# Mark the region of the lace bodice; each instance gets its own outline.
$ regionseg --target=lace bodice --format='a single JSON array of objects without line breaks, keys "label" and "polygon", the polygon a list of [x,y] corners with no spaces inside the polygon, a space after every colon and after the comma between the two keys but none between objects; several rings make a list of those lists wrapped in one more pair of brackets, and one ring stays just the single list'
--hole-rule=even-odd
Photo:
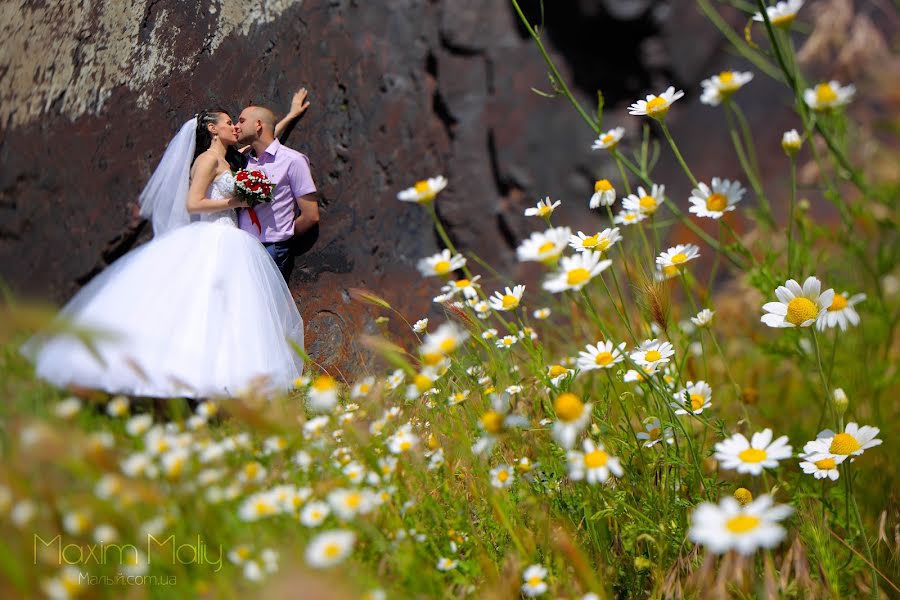
[{"label": "lace bodice", "polygon": [[[235,182],[233,174],[229,171],[225,171],[214,179],[210,185],[207,192],[207,197],[213,199],[221,199],[234,195]],[[231,209],[226,210],[200,214],[200,221],[205,222],[213,222],[226,225],[238,226],[237,217],[235,210]]]}]

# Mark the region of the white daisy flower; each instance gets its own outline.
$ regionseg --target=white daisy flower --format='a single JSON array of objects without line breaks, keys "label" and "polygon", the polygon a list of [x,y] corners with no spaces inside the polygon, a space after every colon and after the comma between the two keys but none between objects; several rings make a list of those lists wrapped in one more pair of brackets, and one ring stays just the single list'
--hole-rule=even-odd
[{"label": "white daisy flower", "polygon": [[535,597],[545,593],[549,589],[544,579],[547,575],[547,570],[539,564],[528,566],[523,573],[523,583],[521,587],[522,594],[528,597]]},{"label": "white daisy flower", "polygon": [[427,317],[416,321],[412,327],[415,333],[420,334],[424,333],[427,329],[429,321]]},{"label": "white daisy flower", "polygon": [[691,318],[691,322],[696,326],[700,328],[706,327],[710,325],[714,316],[715,312],[709,309],[702,309],[697,315]]},{"label": "white daisy flower", "polygon": [[501,349],[509,349],[519,341],[519,337],[512,335],[506,335],[499,339],[495,342],[495,346]]},{"label": "white daisy flower", "polygon": [[736,205],[742,198],[746,191],[739,182],[713,177],[711,187],[701,182],[698,187],[693,189],[690,199],[691,205],[688,212],[696,214],[700,217],[704,217],[716,219],[721,218],[725,212],[733,211]]},{"label": "white daisy flower", "polygon": [[448,182],[446,178],[441,175],[416,182],[414,186],[397,193],[398,200],[410,202],[425,203],[433,201],[437,195],[447,186]]},{"label": "white daisy flower", "polygon": [[515,471],[511,466],[503,464],[491,469],[490,472],[490,477],[492,486],[498,488],[507,488],[511,486],[515,478]]},{"label": "white daisy flower", "polygon": [[415,448],[418,442],[418,438],[412,432],[411,427],[407,426],[403,426],[389,438],[387,442],[389,451],[394,454],[400,454],[411,450]]},{"label": "white daisy flower", "polygon": [[670,403],[675,413],[679,415],[688,414],[701,414],[703,411],[711,406],[711,387],[704,381],[701,380],[695,383],[688,380],[685,388],[682,388],[674,397],[676,402]]},{"label": "white daisy flower", "polygon": [[790,156],[797,154],[801,148],[802,144],[802,139],[796,129],[794,129],[784,132],[781,143],[784,151]]},{"label": "white daisy flower", "polygon": [[841,331],[845,331],[850,326],[857,326],[860,321],[859,315],[855,309],[855,305],[866,299],[866,294],[861,293],[850,296],[846,291],[842,294],[835,293],[831,305],[819,314],[816,324],[818,330],[823,331],[829,328],[840,327]]},{"label": "white daisy flower", "polygon": [[[470,333],[466,330],[452,321],[447,321],[439,326],[434,332],[426,334],[420,349],[420,354],[424,357],[439,358],[451,354],[461,346],[470,337]],[[425,361],[429,364],[435,364],[437,360]]]},{"label": "white daisy flower", "polygon": [[668,363],[674,355],[674,347],[670,342],[662,341],[662,342],[657,339],[646,340],[630,354],[631,359],[639,365],[655,369],[664,364]]},{"label": "white daisy flower", "polygon": [[509,413],[511,408],[508,396],[502,395],[491,395],[491,408],[482,414],[479,418],[478,426],[483,433],[472,446],[473,454],[486,454],[492,450],[500,435],[510,429],[528,426],[528,420],[521,416]]},{"label": "white daisy flower", "polygon": [[684,96],[684,92],[680,90],[676,92],[674,87],[670,86],[661,95],[647,95],[645,100],[638,100],[629,107],[629,114],[637,116],[645,115],[655,119],[663,119],[666,115],[672,103]]},{"label": "white daisy flower", "polygon": [[854,85],[841,86],[839,82],[832,80],[832,81],[820,83],[813,88],[804,91],[803,96],[805,103],[812,109],[818,111],[825,111],[846,105],[851,101],[856,91]]},{"label": "white daisy flower", "polygon": [[615,203],[616,197],[616,191],[608,179],[595,180],[594,193],[590,199],[589,204],[589,208],[594,209],[604,206],[611,206]]},{"label": "white daisy flower", "polygon": [[495,291],[493,296],[489,298],[490,307],[497,311],[511,311],[516,309],[519,305],[525,290],[525,285],[516,285],[512,288],[506,287],[503,293],[499,291]]},{"label": "white daisy flower", "polygon": [[555,227],[542,232],[534,232],[517,247],[517,257],[520,262],[534,261],[538,262],[551,263],[555,262],[566,248],[571,234],[571,229],[567,227]]},{"label": "white daisy flower", "polygon": [[[779,2],[774,6],[768,6],[766,9],[769,19],[773,26],[784,28],[789,28],[803,4],[803,0],[788,0]],[[761,13],[758,12],[753,15],[753,20],[759,22],[765,22]]]},{"label": "white daisy flower", "polygon": [[850,457],[862,455],[868,449],[880,445],[883,441],[875,437],[879,434],[880,429],[872,426],[859,426],[854,422],[849,422],[845,427],[844,432],[835,434],[832,430],[825,430],[819,433],[816,440],[807,443],[804,447],[804,453],[808,455],[819,453],[824,454],[829,454],[834,457],[836,463],[840,464]]},{"label": "white daisy flower", "polygon": [[486,340],[495,339],[498,334],[498,330],[494,328],[489,328],[482,332],[481,337]]},{"label": "white daisy flower", "polygon": [[675,440],[672,429],[668,427],[663,430],[660,420],[654,417],[645,423],[645,431],[636,433],[637,440],[644,440],[643,448],[649,448],[660,442],[664,439],[667,444],[673,444]]},{"label": "white daisy flower", "polygon": [[574,249],[580,252],[594,251],[605,252],[617,242],[622,239],[619,228],[608,228],[591,236],[586,235],[580,231],[577,234],[570,237],[569,245]]},{"label": "white daisy flower", "polygon": [[682,269],[684,264],[699,257],[699,247],[693,244],[680,244],[666,250],[656,258],[656,262],[662,269],[671,268]]},{"label": "white daisy flower", "polygon": [[724,71],[700,82],[704,92],[701,94],[701,102],[708,105],[715,106],[719,105],[722,101],[727,99],[754,78],[752,72]]},{"label": "white daisy flower", "polygon": [[72,396],[57,403],[54,408],[54,413],[57,417],[68,420],[74,417],[81,409],[82,404],[79,398]]},{"label": "white daisy flower", "polygon": [[480,284],[477,283],[481,276],[477,274],[470,279],[465,279],[452,280],[440,289],[447,294],[455,295],[461,292],[468,302],[478,298],[478,289],[480,289]]},{"label": "white daisy flower", "polygon": [[561,201],[553,202],[549,196],[538,202],[536,206],[525,209],[524,216],[535,216],[543,218],[549,218],[557,207],[561,205]]},{"label": "white daisy flower", "polygon": [[716,554],[722,554],[733,548],[743,555],[750,555],[759,548],[775,548],[785,536],[785,530],[777,523],[792,514],[793,509],[785,505],[773,505],[772,497],[766,494],[743,506],[731,496],[723,498],[718,505],[706,502],[698,506],[691,515],[692,524],[687,537]]},{"label": "white daisy flower", "polygon": [[367,396],[372,390],[375,384],[375,377],[369,376],[358,382],[351,388],[351,399],[358,399]]},{"label": "white daisy flower", "polygon": [[581,401],[580,397],[568,392],[558,395],[554,402],[554,410],[558,419],[553,423],[552,436],[566,450],[573,448],[577,437],[590,421],[592,405]]},{"label": "white daisy flower", "polygon": [[598,342],[594,345],[588,344],[585,350],[580,352],[577,361],[577,366],[579,370],[584,371],[599,369],[609,369],[614,367],[618,363],[624,360],[624,349],[627,343],[623,342],[614,347],[614,343],[608,340]]},{"label": "white daisy flower", "polygon": [[613,224],[630,225],[640,222],[645,219],[646,215],[640,211],[634,211],[622,210],[614,217]]},{"label": "white daisy flower", "polygon": [[405,372],[401,369],[396,369],[386,380],[387,385],[390,390],[393,390],[397,388],[402,385],[405,380]]},{"label": "white daisy flower", "polygon": [[622,204],[623,210],[627,213],[639,213],[646,216],[653,215],[664,201],[665,187],[664,185],[653,184],[649,194],[644,188],[639,186],[637,190],[638,194],[632,194],[624,198]]},{"label": "white daisy flower", "polygon": [[442,557],[437,561],[436,568],[440,571],[445,572],[454,569],[458,565],[458,561],[451,559]]},{"label": "white daisy flower", "polygon": [[127,396],[119,395],[111,399],[109,403],[107,404],[106,409],[107,414],[112,417],[123,417],[127,415],[129,411],[129,400]]},{"label": "white daisy flower", "polygon": [[555,274],[550,276],[543,284],[543,288],[553,293],[558,293],[568,290],[580,291],[593,278],[609,267],[613,262],[608,259],[602,259],[602,253],[595,251],[585,251],[569,257],[562,257],[559,271]]},{"label": "white daisy flower", "polygon": [[440,252],[429,257],[423,258],[418,262],[417,267],[421,274],[426,277],[431,276],[443,276],[463,267],[467,263],[466,258],[459,254],[452,255],[449,249],[445,249]]},{"label": "white daisy flower", "polygon": [[348,489],[342,488],[331,491],[327,496],[327,501],[330,507],[339,518],[345,521],[351,520],[358,514],[367,514],[372,511],[376,504],[374,495],[370,490],[353,488]]},{"label": "white daisy flower", "polygon": [[323,374],[318,376],[308,390],[308,400],[307,405],[313,412],[324,413],[331,412],[337,404],[339,387],[337,381],[327,374]]},{"label": "white daisy flower", "polygon": [[327,568],[340,563],[351,553],[356,537],[354,532],[347,530],[330,530],[321,533],[311,540],[305,551],[306,562],[313,568]]},{"label": "white daisy flower", "polygon": [[534,310],[532,314],[534,318],[540,320],[544,320],[548,318],[551,314],[551,308],[544,307]]},{"label": "white daisy flower", "polygon": [[584,452],[570,451],[566,454],[569,465],[569,477],[575,481],[586,480],[588,484],[605,483],[612,474],[620,478],[624,473],[618,458],[609,455],[605,450],[602,444],[595,444],[591,439],[584,439],[583,444]]},{"label": "white daisy flower", "polygon": [[724,469],[735,470],[739,473],[748,473],[754,475],[760,475],[764,468],[774,468],[778,466],[778,461],[786,459],[791,457],[791,447],[788,443],[788,436],[781,436],[772,442],[772,430],[767,428],[760,432],[754,433],[750,441],[742,434],[738,433],[716,444],[714,457],[719,461]]},{"label": "white daisy flower", "polygon": [[592,150],[607,149],[611,151],[614,150],[623,137],[625,132],[624,127],[617,127],[600,134],[592,145]]},{"label": "white daisy flower", "polygon": [[798,282],[792,279],[776,289],[775,294],[778,301],[766,303],[763,307],[765,314],[761,317],[761,321],[770,327],[778,328],[801,327],[807,327],[816,322],[822,312],[832,305],[834,298],[834,292],[831,288],[821,293],[821,283],[816,277],[810,276],[805,281],[802,288]]},{"label": "white daisy flower", "polygon": [[814,453],[801,455],[800,466],[804,473],[813,475],[817,479],[829,478],[830,480],[835,481],[839,478],[838,464],[835,456],[829,453]]},{"label": "white daisy flower", "polygon": [[574,374],[574,370],[565,367],[560,364],[554,364],[547,368],[547,375],[554,386],[559,386],[561,382],[569,376]]}]

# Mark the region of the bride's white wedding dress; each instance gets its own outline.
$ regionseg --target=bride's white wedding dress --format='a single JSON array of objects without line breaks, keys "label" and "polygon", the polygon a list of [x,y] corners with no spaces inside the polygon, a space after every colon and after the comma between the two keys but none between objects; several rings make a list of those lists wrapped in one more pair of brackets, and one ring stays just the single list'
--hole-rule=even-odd
[{"label": "bride's white wedding dress", "polygon": [[[234,210],[203,214],[198,221],[168,232],[121,257],[77,293],[60,314],[77,325],[116,333],[116,339],[96,343],[102,363],[76,338],[59,335],[46,340],[35,336],[22,349],[34,362],[38,376],[62,387],[72,384],[117,393],[155,397],[185,397],[234,396],[265,377],[270,387],[286,390],[301,373],[304,363],[286,340],[291,340],[303,348],[303,322],[283,277],[262,244],[238,228]],[[212,181],[206,197],[217,199],[233,195],[235,177],[227,170]]]}]

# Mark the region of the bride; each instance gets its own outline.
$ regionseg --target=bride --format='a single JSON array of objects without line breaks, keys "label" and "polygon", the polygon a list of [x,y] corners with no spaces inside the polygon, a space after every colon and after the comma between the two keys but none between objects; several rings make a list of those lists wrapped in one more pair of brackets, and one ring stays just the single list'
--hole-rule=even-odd
[{"label": "bride", "polygon": [[184,124],[171,142],[141,195],[141,213],[152,217],[155,239],[118,259],[76,294],[58,316],[63,323],[101,333],[89,346],[70,334],[35,335],[21,351],[33,361],[38,376],[60,387],[75,386],[131,395],[163,398],[182,397],[234,396],[251,387],[286,390],[301,373],[304,363],[291,344],[303,348],[303,322],[292,296],[276,264],[259,241],[237,227],[235,209],[247,206],[234,196],[235,181],[232,170],[242,167],[234,122],[225,110],[204,111]]}]

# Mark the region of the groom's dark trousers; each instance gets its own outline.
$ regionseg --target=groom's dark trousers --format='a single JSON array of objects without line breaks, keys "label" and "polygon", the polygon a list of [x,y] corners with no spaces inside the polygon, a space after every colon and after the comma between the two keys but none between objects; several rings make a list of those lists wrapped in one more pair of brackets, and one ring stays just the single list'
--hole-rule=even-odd
[{"label": "groom's dark trousers", "polygon": [[285,282],[289,283],[290,276],[294,265],[294,256],[292,244],[292,240],[288,239],[283,241],[273,242],[267,242],[263,244],[269,254],[273,259],[278,267],[284,278]]}]

